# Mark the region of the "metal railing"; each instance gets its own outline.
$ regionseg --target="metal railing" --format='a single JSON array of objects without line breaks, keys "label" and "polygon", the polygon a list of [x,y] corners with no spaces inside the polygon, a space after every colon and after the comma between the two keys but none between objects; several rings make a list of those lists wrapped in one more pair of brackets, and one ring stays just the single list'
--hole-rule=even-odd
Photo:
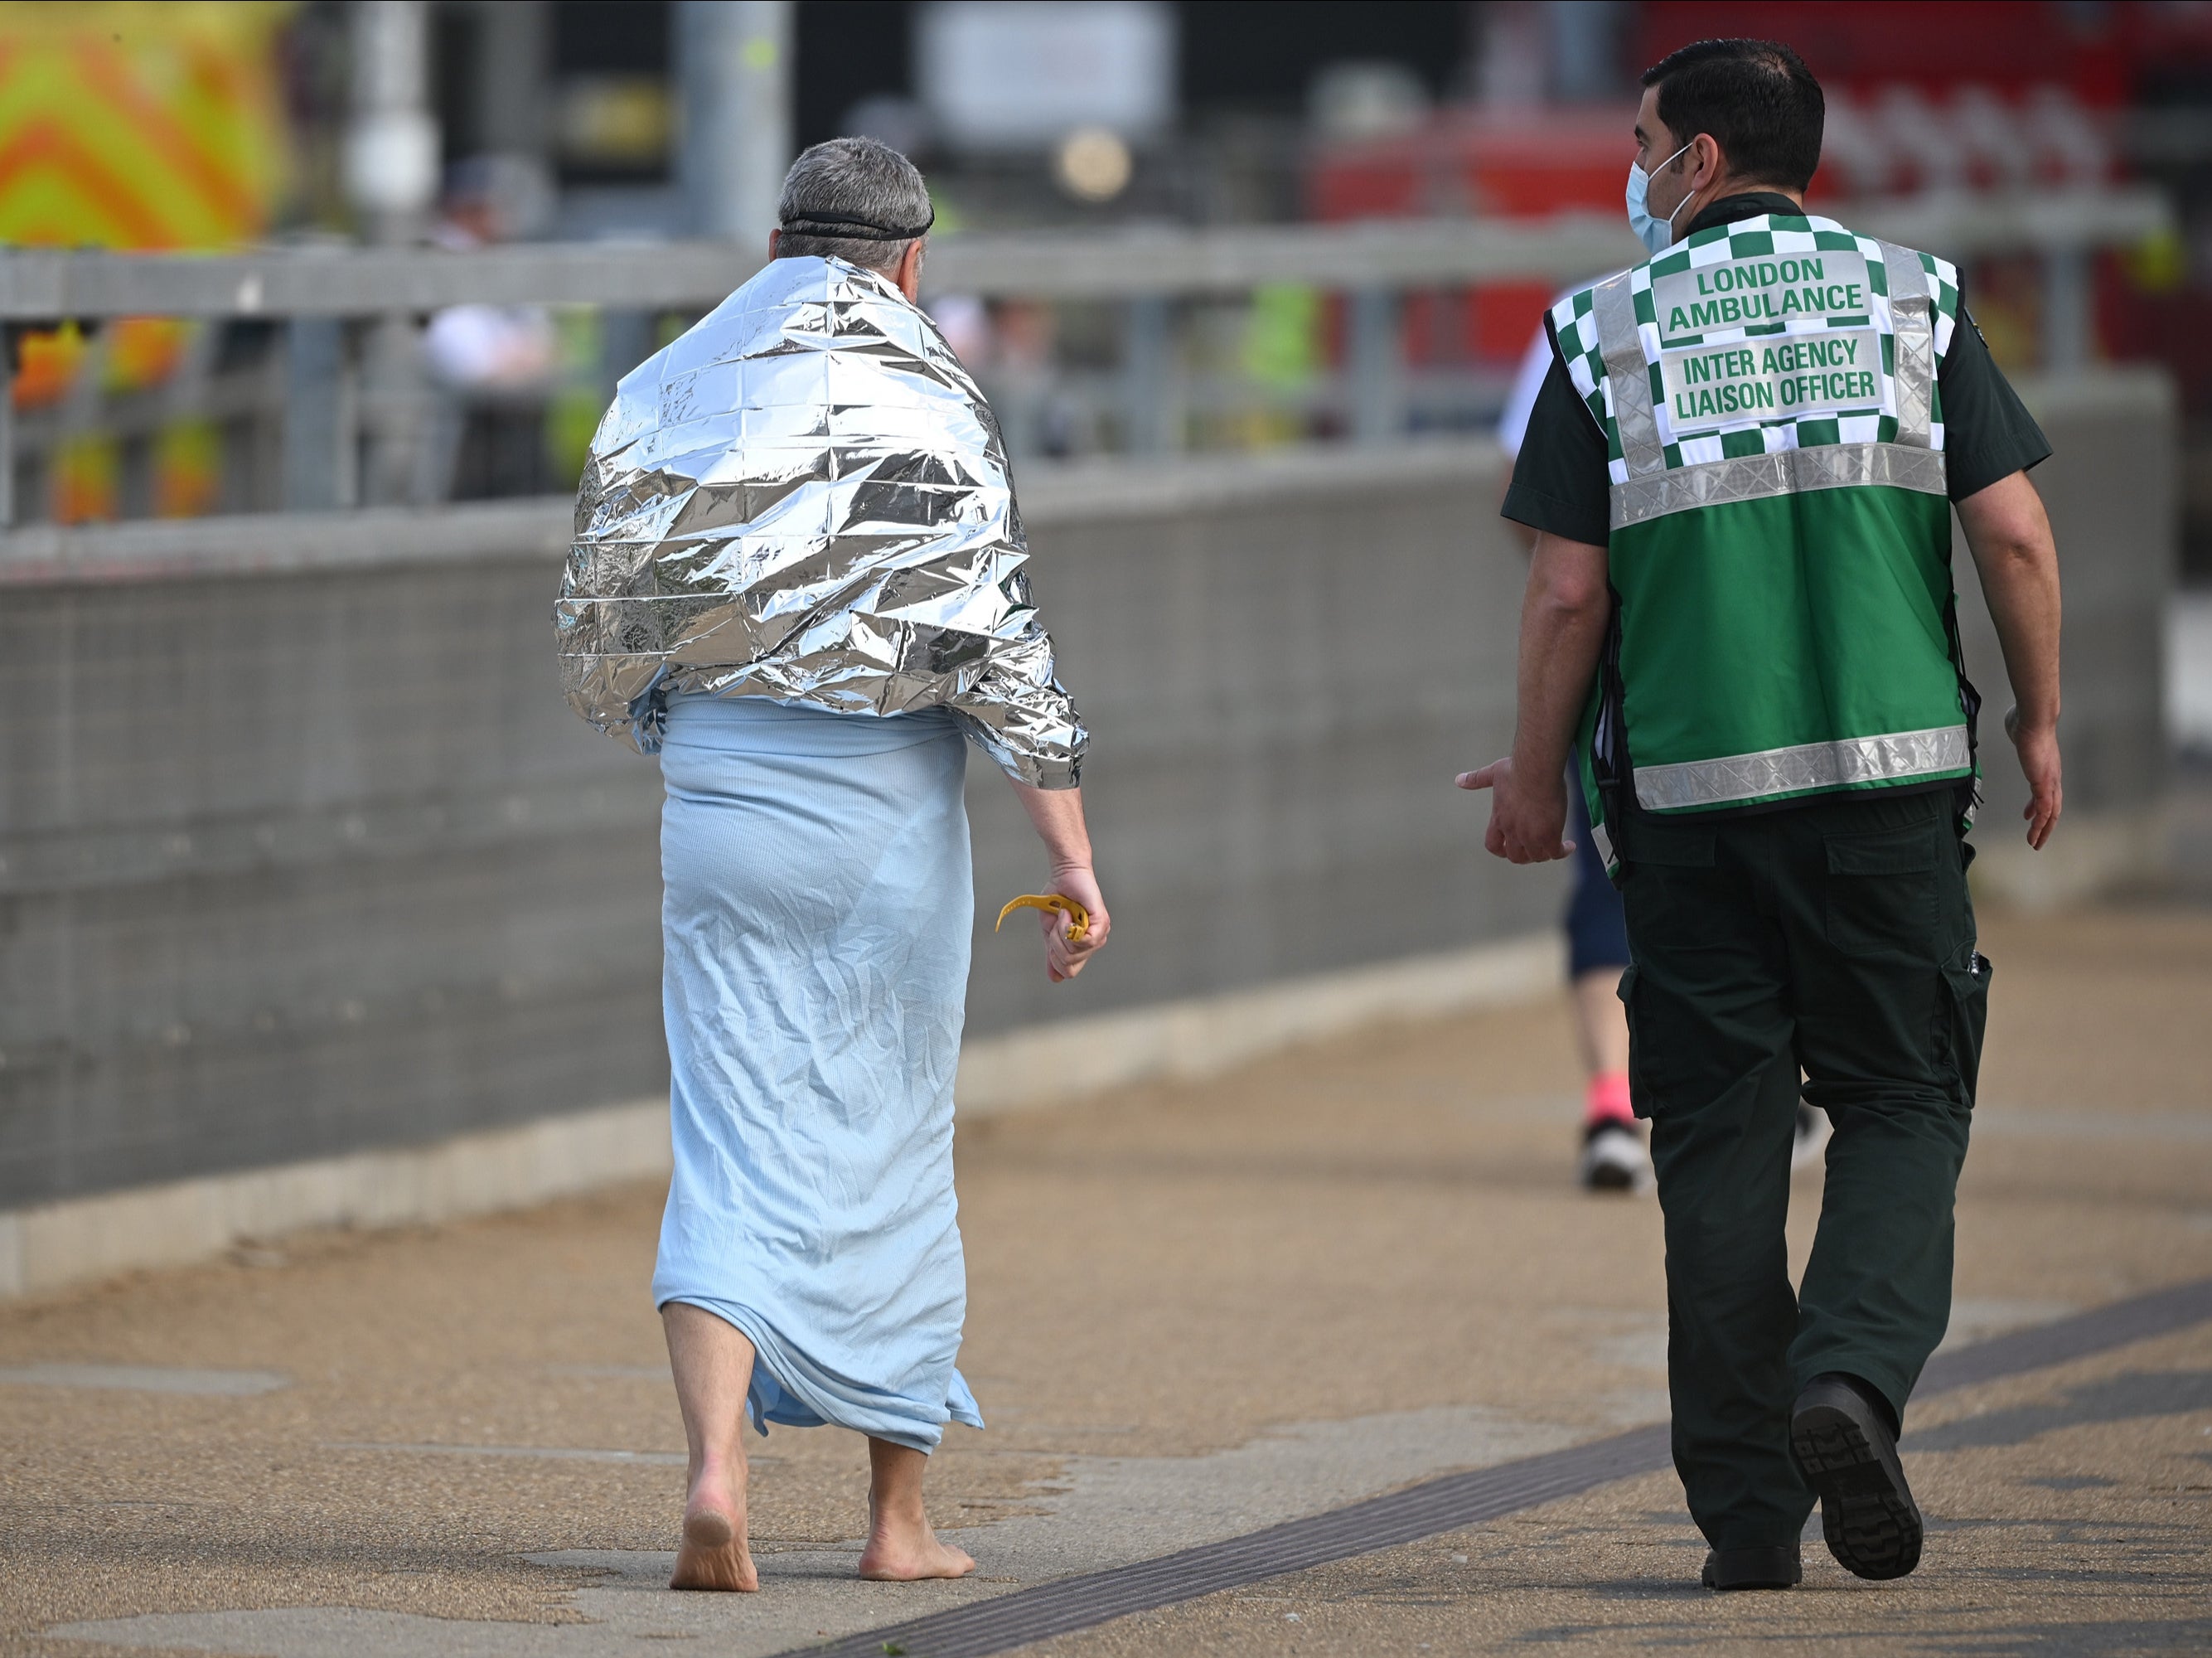
[{"label": "metal railing", "polygon": [[[596,308],[603,315],[603,386],[650,351],[654,317],[697,315],[756,271],[760,260],[726,243],[528,245],[483,250],[276,248],[223,257],[0,249],[0,527],[15,523],[17,424],[9,391],[20,339],[33,331],[149,316],[274,327],[281,337],[249,389],[227,393],[234,403],[276,405],[283,507],[303,510],[410,499],[405,486],[370,491],[359,481],[362,448],[398,430],[420,446],[422,381],[409,336],[431,313],[462,305]],[[1642,252],[1615,217],[1567,216],[1542,222],[1431,220],[1360,223],[949,236],[931,248],[925,280],[934,294],[1119,308],[1117,366],[1088,385],[1117,406],[1121,448],[1143,454],[1180,447],[1176,418],[1195,379],[1176,360],[1176,308],[1236,300],[1268,284],[1299,284],[1345,296],[1344,367],[1329,388],[1354,439],[1384,442],[1404,432],[1419,387],[1405,369],[1400,311],[1408,295],[1514,280],[1560,283],[1628,264]],[[2075,370],[2091,357],[2094,254],[2171,230],[2171,207],[2155,190],[2130,188],[1917,198],[1838,210],[1854,227],[1960,260],[2030,255],[2044,268],[2043,351],[2046,370]],[[204,387],[199,395],[217,407],[226,393]]]}]

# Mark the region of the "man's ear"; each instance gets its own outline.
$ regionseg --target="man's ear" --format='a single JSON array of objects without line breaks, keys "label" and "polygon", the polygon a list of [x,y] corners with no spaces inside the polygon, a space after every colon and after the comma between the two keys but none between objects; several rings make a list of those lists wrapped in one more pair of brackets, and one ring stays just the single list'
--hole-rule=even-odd
[{"label": "man's ear", "polygon": [[910,302],[919,303],[919,280],[923,258],[924,239],[917,238],[908,245],[896,270],[895,280],[899,289]]},{"label": "man's ear", "polygon": [[771,262],[778,258],[781,238],[781,229],[771,229],[769,235],[767,246],[767,256]]},{"label": "man's ear", "polygon": [[1692,146],[1687,159],[1692,163],[1691,170],[1691,189],[1701,188],[1717,182],[1726,174],[1727,160],[1717,142],[1708,134],[1700,133],[1692,141]]}]

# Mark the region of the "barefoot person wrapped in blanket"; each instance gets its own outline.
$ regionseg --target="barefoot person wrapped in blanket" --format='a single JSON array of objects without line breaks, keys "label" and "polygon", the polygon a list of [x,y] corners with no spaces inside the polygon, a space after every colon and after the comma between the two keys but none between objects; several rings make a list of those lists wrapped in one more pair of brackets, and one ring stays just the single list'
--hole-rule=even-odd
[{"label": "barefoot person wrapped in blanket", "polygon": [[568,700],[584,718],[659,757],[666,789],[662,831],[665,1025],[671,1058],[674,1167],[654,1279],[690,1448],[689,1490],[673,1588],[753,1590],[758,1582],[746,1545],[744,1422],[850,1427],[868,1437],[872,1476],[864,1577],[959,1576],[975,1563],[933,1535],[921,1505],[922,1472],[948,1421],[983,1424],[957,1368],[966,1294],[952,1173],[952,1108],[974,911],[963,780],[969,741],[1004,770],[1046,846],[1054,906],[1040,911],[1048,975],[1072,978],[1105,941],[1111,923],[1093,873],[1077,779],[1087,739],[1029,594],[1025,545],[997,424],[973,381],[915,299],[932,204],[908,160],[876,142],[848,137],[806,151],[787,175],[768,265],[683,337],[624,377],[592,446],[556,625]]}]

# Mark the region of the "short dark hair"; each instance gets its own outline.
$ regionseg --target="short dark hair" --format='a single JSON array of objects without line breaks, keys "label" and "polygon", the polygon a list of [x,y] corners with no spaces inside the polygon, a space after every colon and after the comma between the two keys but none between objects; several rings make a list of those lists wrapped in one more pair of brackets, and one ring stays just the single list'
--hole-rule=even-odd
[{"label": "short dark hair", "polygon": [[1658,88],[1657,113],[1678,146],[1706,133],[1719,144],[1731,172],[1747,181],[1775,185],[1802,192],[1810,182],[1820,158],[1826,104],[1820,86],[1798,55],[1784,44],[1762,40],[1734,38],[1698,40],[1670,54],[1643,73],[1641,84]]}]

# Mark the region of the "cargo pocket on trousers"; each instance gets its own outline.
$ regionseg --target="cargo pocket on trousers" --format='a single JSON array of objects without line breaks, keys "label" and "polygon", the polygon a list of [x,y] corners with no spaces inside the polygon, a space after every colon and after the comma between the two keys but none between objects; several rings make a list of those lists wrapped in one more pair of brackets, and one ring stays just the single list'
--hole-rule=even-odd
[{"label": "cargo pocket on trousers", "polygon": [[1936,826],[1931,824],[1871,833],[1834,837],[1826,842],[1826,928],[1829,943],[1849,954],[1905,954],[1927,964],[1935,954],[1939,918]]},{"label": "cargo pocket on trousers", "polygon": [[1944,1028],[1939,1033],[1961,1100],[1970,1111],[1974,1104],[1980,1055],[1986,1023],[1988,990],[1993,969],[1988,958],[1970,948],[1966,965],[1944,966],[1942,972]]}]

